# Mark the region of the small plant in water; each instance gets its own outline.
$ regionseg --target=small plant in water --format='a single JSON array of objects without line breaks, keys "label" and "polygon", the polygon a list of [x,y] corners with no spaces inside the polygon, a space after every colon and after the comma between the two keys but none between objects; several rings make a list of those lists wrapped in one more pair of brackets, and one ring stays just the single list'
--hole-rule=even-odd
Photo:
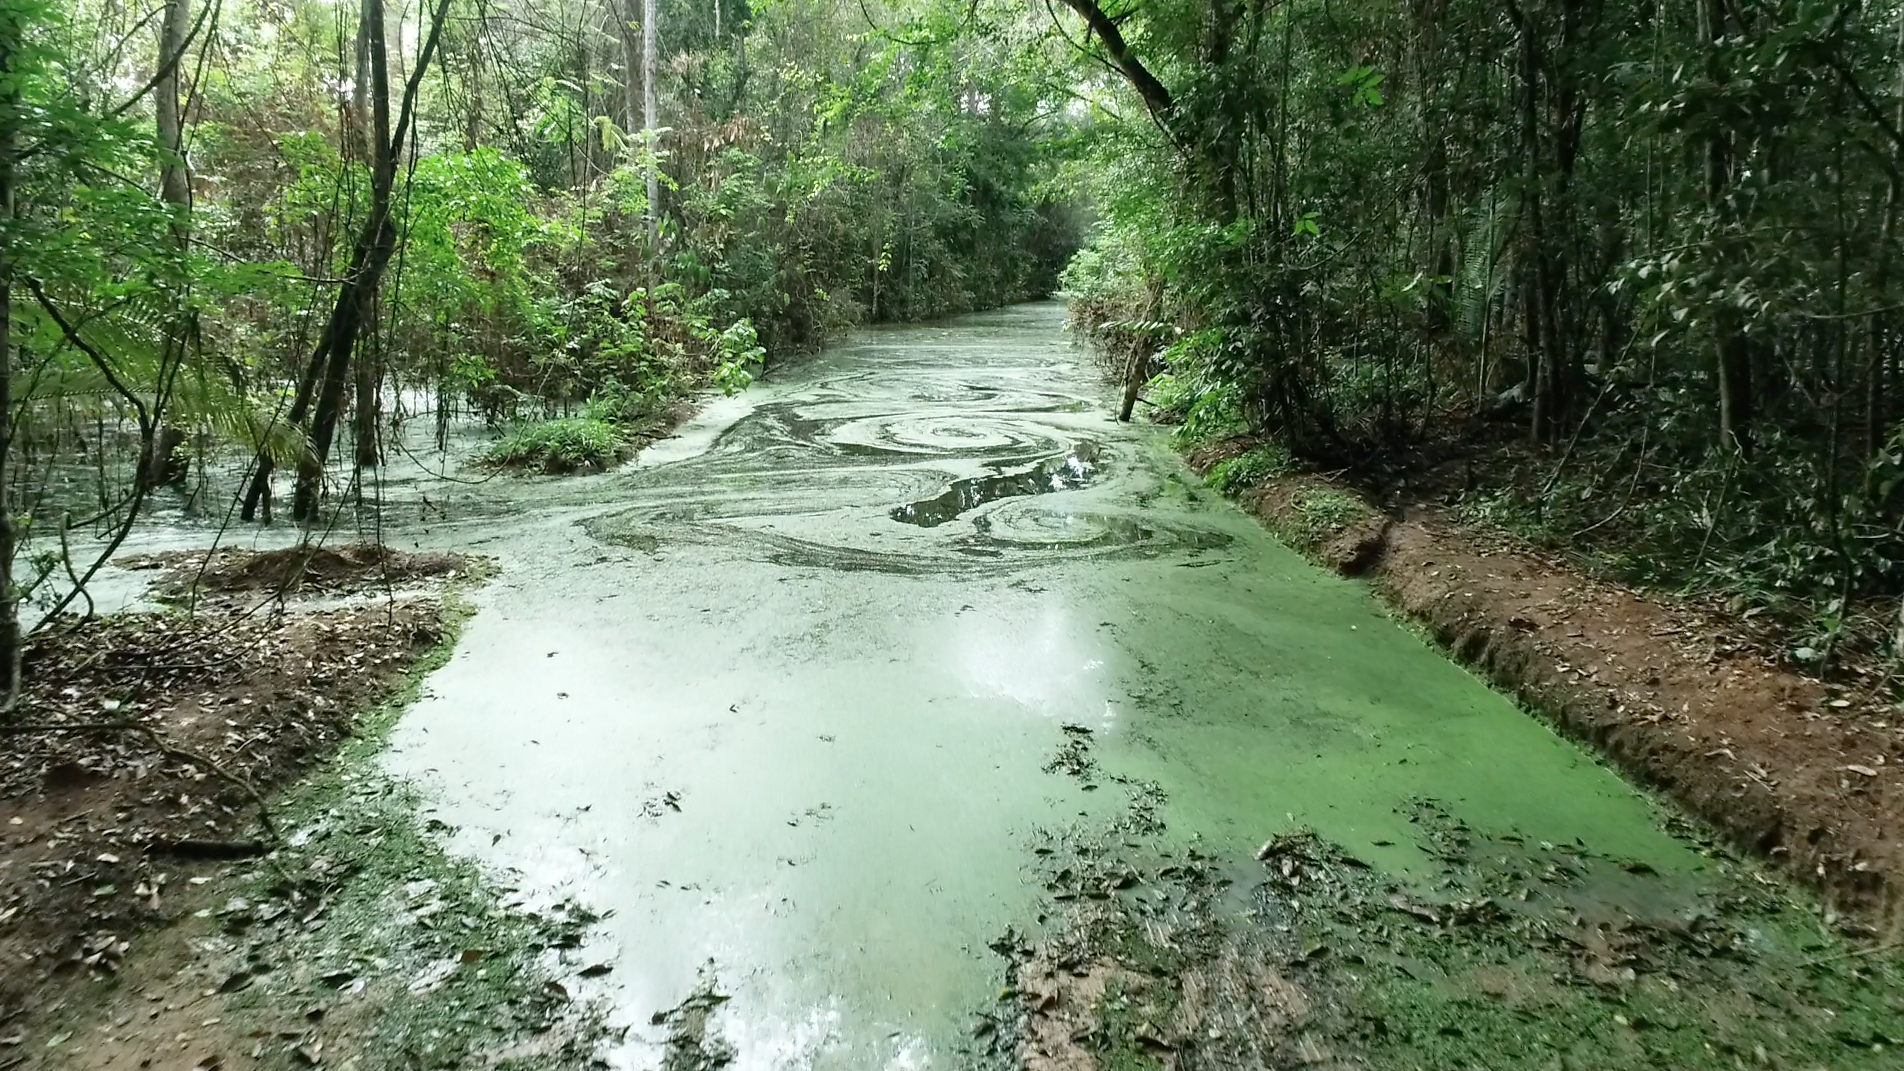
[{"label": "small plant in water", "polygon": [[613,423],[592,417],[571,417],[519,426],[489,449],[484,457],[489,463],[509,467],[538,469],[550,473],[566,473],[586,469],[602,469],[621,459],[626,444],[622,434]]}]

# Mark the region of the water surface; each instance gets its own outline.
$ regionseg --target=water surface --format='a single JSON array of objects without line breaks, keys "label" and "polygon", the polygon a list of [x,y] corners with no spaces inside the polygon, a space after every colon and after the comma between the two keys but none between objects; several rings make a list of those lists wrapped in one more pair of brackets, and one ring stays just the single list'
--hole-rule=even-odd
[{"label": "water surface", "polygon": [[692,425],[618,474],[442,487],[390,512],[392,543],[479,549],[502,561],[456,653],[400,727],[392,767],[426,781],[462,847],[512,874],[527,900],[573,897],[608,915],[589,958],[614,968],[596,984],[632,1030],[621,1064],[657,1064],[661,1029],[648,1023],[708,979],[734,998],[716,1019],[741,1068],[957,1067],[973,1012],[995,996],[1002,965],[986,943],[1034,917],[1041,897],[1030,854],[1039,829],[1100,818],[1123,807],[1123,785],[1046,771],[1073,726],[1089,727],[1104,774],[1157,782],[1170,835],[1241,860],[1269,834],[1303,824],[1396,873],[1428,875],[1406,813],[1423,796],[1478,827],[1640,859],[1666,874],[1694,875],[1700,860],[1659,832],[1647,801],[1382,614],[1363,588],[1312,568],[1188,474],[1156,429],[1116,424],[1090,354],[1062,332],[1059,306],[1033,305],[933,325],[868,331],[737,399],[717,401]]}]

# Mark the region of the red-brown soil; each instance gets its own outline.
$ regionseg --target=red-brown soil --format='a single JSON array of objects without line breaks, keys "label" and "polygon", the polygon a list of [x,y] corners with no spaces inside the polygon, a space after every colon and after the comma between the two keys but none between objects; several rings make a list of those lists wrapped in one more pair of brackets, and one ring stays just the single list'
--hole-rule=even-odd
[{"label": "red-brown soil", "polygon": [[[260,853],[275,834],[260,817],[263,796],[328,756],[353,727],[356,715],[391,695],[403,674],[443,638],[443,608],[431,597],[413,597],[319,612],[253,613],[207,603],[197,614],[129,614],[43,626],[31,642],[24,661],[25,691],[13,713],[0,718],[0,1028],[2,1044],[16,1021],[78,977],[115,972],[134,935],[175,921],[191,898],[193,874],[210,874],[224,860]],[[282,557],[259,555],[250,564],[234,555],[220,561],[238,579],[281,574]]]},{"label": "red-brown soil", "polygon": [[151,587],[154,594],[172,601],[197,595],[277,594],[282,595],[372,592],[434,578],[450,578],[469,567],[466,558],[452,554],[407,552],[365,543],[334,547],[307,545],[262,552],[229,547],[209,551],[191,550],[119,557],[112,563],[123,569],[159,571]]}]

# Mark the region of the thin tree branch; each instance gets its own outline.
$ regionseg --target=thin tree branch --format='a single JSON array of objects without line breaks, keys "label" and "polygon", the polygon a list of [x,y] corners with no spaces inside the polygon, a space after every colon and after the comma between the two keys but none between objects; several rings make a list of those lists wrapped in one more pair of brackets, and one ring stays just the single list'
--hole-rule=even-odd
[{"label": "thin tree branch", "polygon": [[1118,25],[1119,20],[1113,19],[1093,0],[1060,0],[1068,7],[1081,16],[1103,44],[1110,63],[1136,90],[1153,116],[1162,125],[1173,116],[1175,103],[1170,92],[1132,52]]},{"label": "thin tree branch", "polygon": [[150,415],[143,401],[120,380],[108,359],[80,335],[77,329],[62,313],[45,292],[40,281],[29,276],[24,280],[35,298],[59,327],[67,341],[87,356],[99,369],[111,387],[128,401],[135,408],[143,437],[149,438],[153,431]]}]

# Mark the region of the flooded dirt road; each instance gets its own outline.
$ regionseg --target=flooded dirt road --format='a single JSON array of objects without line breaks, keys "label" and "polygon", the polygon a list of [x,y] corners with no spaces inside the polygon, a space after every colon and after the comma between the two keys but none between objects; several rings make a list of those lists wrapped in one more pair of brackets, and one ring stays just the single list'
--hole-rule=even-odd
[{"label": "flooded dirt road", "polygon": [[[391,542],[485,551],[502,562],[455,654],[399,728],[391,766],[428,784],[459,847],[508,872],[527,900],[577,899],[604,914],[584,987],[611,1000],[629,1037],[616,1062],[653,1067],[666,1057],[671,1010],[704,986],[729,996],[707,1020],[738,1068],[952,1067],[968,1060],[974,1015],[994,1001],[1005,970],[987,944],[1035,922],[1049,894],[1036,862],[1049,831],[1111,819],[1142,795],[1165,840],[1244,867],[1266,837],[1305,826],[1387,873],[1426,884],[1436,872],[1414,825],[1421,800],[1486,833],[1589,847],[1675,884],[1697,882],[1708,861],[1664,832],[1650,802],[1382,614],[1362,589],[1310,567],[1189,476],[1154,429],[1111,422],[1089,354],[1061,332],[1058,305],[1034,305],[928,326],[872,331],[705,414],[626,471],[581,480],[453,486],[393,525]],[[1090,740],[1088,758],[1066,762],[1067,741]]]}]

